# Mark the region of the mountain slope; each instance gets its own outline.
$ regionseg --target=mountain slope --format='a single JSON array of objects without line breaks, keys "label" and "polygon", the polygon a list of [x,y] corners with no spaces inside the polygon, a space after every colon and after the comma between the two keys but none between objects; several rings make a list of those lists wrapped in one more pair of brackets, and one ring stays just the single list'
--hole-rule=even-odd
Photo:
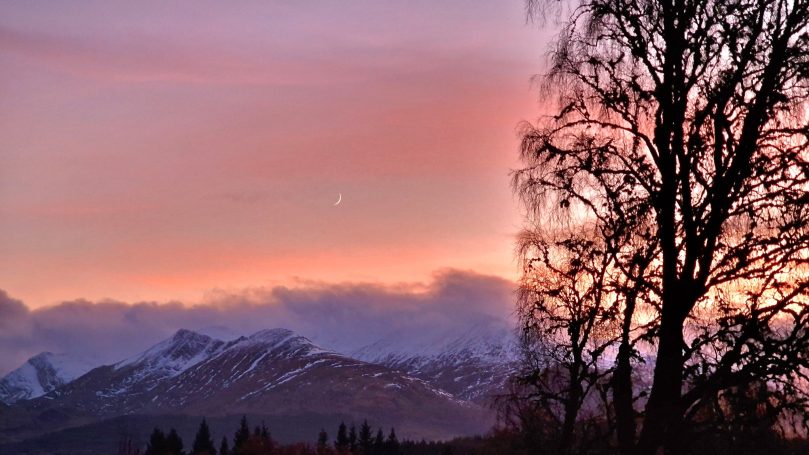
[{"label": "mountain slope", "polygon": [[401,334],[394,334],[351,353],[353,357],[392,368],[427,381],[434,386],[447,391],[460,399],[487,402],[495,395],[502,392],[505,382],[512,371],[512,364],[516,359],[515,337],[509,325],[502,321],[488,318],[469,328],[461,328],[430,336],[414,339]]},{"label": "mountain slope", "polygon": [[[383,366],[368,363],[319,348],[307,339],[284,329],[263,331],[227,342],[184,330],[137,356],[114,365],[99,367],[77,379],[37,399],[20,403],[23,422],[29,422],[28,427],[0,430],[0,436],[14,438],[36,434],[35,428],[43,416],[49,418],[54,429],[122,415],[139,414],[155,415],[178,414],[216,416],[241,413],[281,416],[306,415],[343,415],[349,418],[367,418],[395,426],[404,434],[412,437],[441,438],[485,431],[491,422],[489,413],[477,405],[459,400],[421,380]],[[70,416],[79,416],[79,422]]]},{"label": "mountain slope", "polygon": [[24,364],[0,379],[0,401],[8,404],[12,404],[20,400],[27,400],[41,396],[69,382],[90,370],[95,365],[90,360],[65,354],[55,354],[48,352],[43,352],[31,358]]}]

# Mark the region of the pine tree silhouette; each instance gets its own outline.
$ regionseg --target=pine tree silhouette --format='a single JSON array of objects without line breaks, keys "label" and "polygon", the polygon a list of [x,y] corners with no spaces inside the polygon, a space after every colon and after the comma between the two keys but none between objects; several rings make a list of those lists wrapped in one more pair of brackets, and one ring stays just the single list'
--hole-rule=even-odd
[{"label": "pine tree silhouette", "polygon": [[271,436],[269,430],[263,421],[262,422],[260,436],[262,441],[269,447],[273,446],[272,445],[272,441]]},{"label": "pine tree silhouette", "polygon": [[347,428],[344,422],[341,422],[338,429],[337,436],[335,443],[335,449],[340,453],[344,453],[348,451],[350,447],[350,443],[349,438],[347,434]]},{"label": "pine tree silhouette", "polygon": [[203,418],[195,437],[192,447],[192,455],[216,455],[217,453],[205,418]]},{"label": "pine tree silhouette", "polygon": [[145,452],[144,451],[144,455],[164,455],[167,451],[167,444],[166,437],[162,430],[156,427],[155,427],[153,431],[150,436],[150,439]]},{"label": "pine tree silhouette", "polygon": [[268,454],[273,452],[274,446],[273,442],[271,438],[269,430],[263,422],[258,433],[259,440],[258,444],[261,449],[260,450]]},{"label": "pine tree silhouette", "polygon": [[382,428],[379,428],[373,443],[373,446],[371,452],[374,455],[384,455],[385,445],[385,441],[383,432]]},{"label": "pine tree silhouette", "polygon": [[357,452],[357,435],[356,428],[352,423],[352,426],[350,427],[348,439],[349,439],[349,449],[352,454],[356,454]]},{"label": "pine tree silhouette", "polygon": [[171,455],[184,455],[182,439],[174,428],[171,428],[169,433],[166,438],[166,445],[167,453]]},{"label": "pine tree silhouette", "polygon": [[386,446],[385,455],[399,455],[401,452],[400,445],[395,432],[394,428],[392,427],[386,442]]},{"label": "pine tree silhouette", "polygon": [[359,453],[365,455],[371,454],[370,453],[372,442],[372,436],[371,429],[367,421],[368,420],[364,420],[360,428],[358,440],[358,445]]},{"label": "pine tree silhouette", "polygon": [[233,444],[233,455],[242,455],[244,447],[245,447],[250,437],[250,433],[248,423],[246,416],[243,416],[240,422],[240,426],[234,435]]},{"label": "pine tree silhouette", "polygon": [[325,453],[328,446],[328,435],[325,429],[321,429],[318,435],[317,444],[317,450],[319,454]]},{"label": "pine tree silhouette", "polygon": [[219,455],[231,455],[231,454],[226,436],[223,436],[221,442],[219,450]]}]

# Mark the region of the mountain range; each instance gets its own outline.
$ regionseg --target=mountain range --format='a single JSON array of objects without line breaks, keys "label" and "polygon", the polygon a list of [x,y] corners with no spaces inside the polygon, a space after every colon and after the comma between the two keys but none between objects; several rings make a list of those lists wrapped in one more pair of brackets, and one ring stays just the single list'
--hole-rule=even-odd
[{"label": "mountain range", "polygon": [[[34,441],[33,446],[54,440],[54,435],[71,440],[86,429],[127,418],[127,432],[145,435],[153,420],[170,416],[188,420],[206,416],[214,422],[229,422],[228,416],[247,414],[272,422],[295,422],[298,433],[315,435],[321,425],[366,419],[384,426],[395,426],[404,437],[436,439],[487,432],[493,422],[493,413],[488,404],[489,398],[500,391],[511,369],[511,332],[504,326],[482,325],[430,339],[412,340],[396,333],[346,355],[319,346],[304,337],[286,329],[270,329],[226,341],[189,330],[178,330],[173,336],[136,355],[114,364],[89,368],[85,359],[72,362],[70,356],[42,353],[0,380],[0,399],[9,406],[0,415],[0,453],[14,453],[24,443]],[[276,437],[290,440],[298,436],[281,432]]]}]

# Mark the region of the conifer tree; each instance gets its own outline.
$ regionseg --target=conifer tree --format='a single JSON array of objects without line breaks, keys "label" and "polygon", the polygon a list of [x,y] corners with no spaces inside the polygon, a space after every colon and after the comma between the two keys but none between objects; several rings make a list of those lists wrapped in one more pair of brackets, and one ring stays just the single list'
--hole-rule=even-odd
[{"label": "conifer tree", "polygon": [[385,442],[384,436],[382,428],[379,428],[373,443],[372,453],[375,455],[380,455],[384,454]]},{"label": "conifer tree", "polygon": [[349,449],[352,454],[356,454],[357,452],[357,434],[355,425],[351,424],[353,425],[350,427],[348,439],[349,439]]},{"label": "conifer tree", "polygon": [[221,442],[219,450],[219,455],[231,455],[231,454],[226,436],[223,436]]},{"label": "conifer tree", "polygon": [[241,455],[242,450],[250,438],[250,434],[248,422],[245,415],[243,416],[240,422],[240,426],[234,435],[233,446],[233,455]]},{"label": "conifer tree", "polygon": [[261,428],[259,434],[259,441],[260,447],[268,453],[272,452],[274,447],[271,437],[270,432],[262,420]]},{"label": "conifer tree", "polygon": [[171,455],[184,455],[182,439],[174,428],[172,428],[166,438],[166,445],[167,453]]},{"label": "conifer tree", "polygon": [[386,442],[386,455],[400,455],[400,445],[396,435],[393,427],[392,427]]},{"label": "conifer tree", "polygon": [[262,421],[261,431],[260,435],[262,439],[263,440],[268,442],[271,441],[271,436],[269,431],[264,422]]},{"label": "conifer tree", "polygon": [[372,442],[372,436],[371,429],[367,421],[368,420],[364,420],[360,428],[358,442],[359,453],[366,455],[370,453]]},{"label": "conifer tree", "polygon": [[150,436],[150,439],[145,452],[144,455],[164,455],[167,450],[166,437],[162,430],[156,427],[155,427],[153,431]]},{"label": "conifer tree", "polygon": [[205,418],[203,418],[195,437],[192,447],[192,455],[216,455],[216,450]]},{"label": "conifer tree", "polygon": [[344,422],[341,422],[338,428],[337,437],[335,441],[335,449],[340,453],[344,453],[349,450],[350,443],[349,438],[347,434],[347,428]]},{"label": "conifer tree", "polygon": [[328,445],[328,435],[325,429],[321,429],[318,435],[317,444],[317,448],[318,454],[326,453],[325,452]]}]

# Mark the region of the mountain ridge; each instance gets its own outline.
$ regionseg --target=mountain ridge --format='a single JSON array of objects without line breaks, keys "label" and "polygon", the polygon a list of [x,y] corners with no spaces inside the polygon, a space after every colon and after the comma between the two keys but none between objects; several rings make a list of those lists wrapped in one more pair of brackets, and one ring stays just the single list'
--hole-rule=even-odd
[{"label": "mountain ridge", "polygon": [[341,414],[389,422],[414,437],[440,438],[485,431],[492,422],[491,412],[476,404],[456,397],[422,379],[382,365],[370,363],[321,348],[306,338],[286,329],[264,330],[226,342],[182,328],[172,336],[136,355],[114,364],[101,366],[37,398],[21,401],[10,408],[27,424],[13,428],[0,426],[0,439],[16,440],[39,435],[37,428],[45,418],[57,430],[123,415],[140,414],[146,415],[181,414],[205,416],[239,413],[264,414],[277,416]]},{"label": "mountain ridge", "polygon": [[420,341],[400,342],[401,334],[394,334],[352,352],[352,357],[387,366],[430,382],[462,399],[487,404],[496,396],[504,392],[507,379],[513,373],[517,359],[516,338],[510,326],[504,321],[489,319],[471,326],[449,331]]}]

